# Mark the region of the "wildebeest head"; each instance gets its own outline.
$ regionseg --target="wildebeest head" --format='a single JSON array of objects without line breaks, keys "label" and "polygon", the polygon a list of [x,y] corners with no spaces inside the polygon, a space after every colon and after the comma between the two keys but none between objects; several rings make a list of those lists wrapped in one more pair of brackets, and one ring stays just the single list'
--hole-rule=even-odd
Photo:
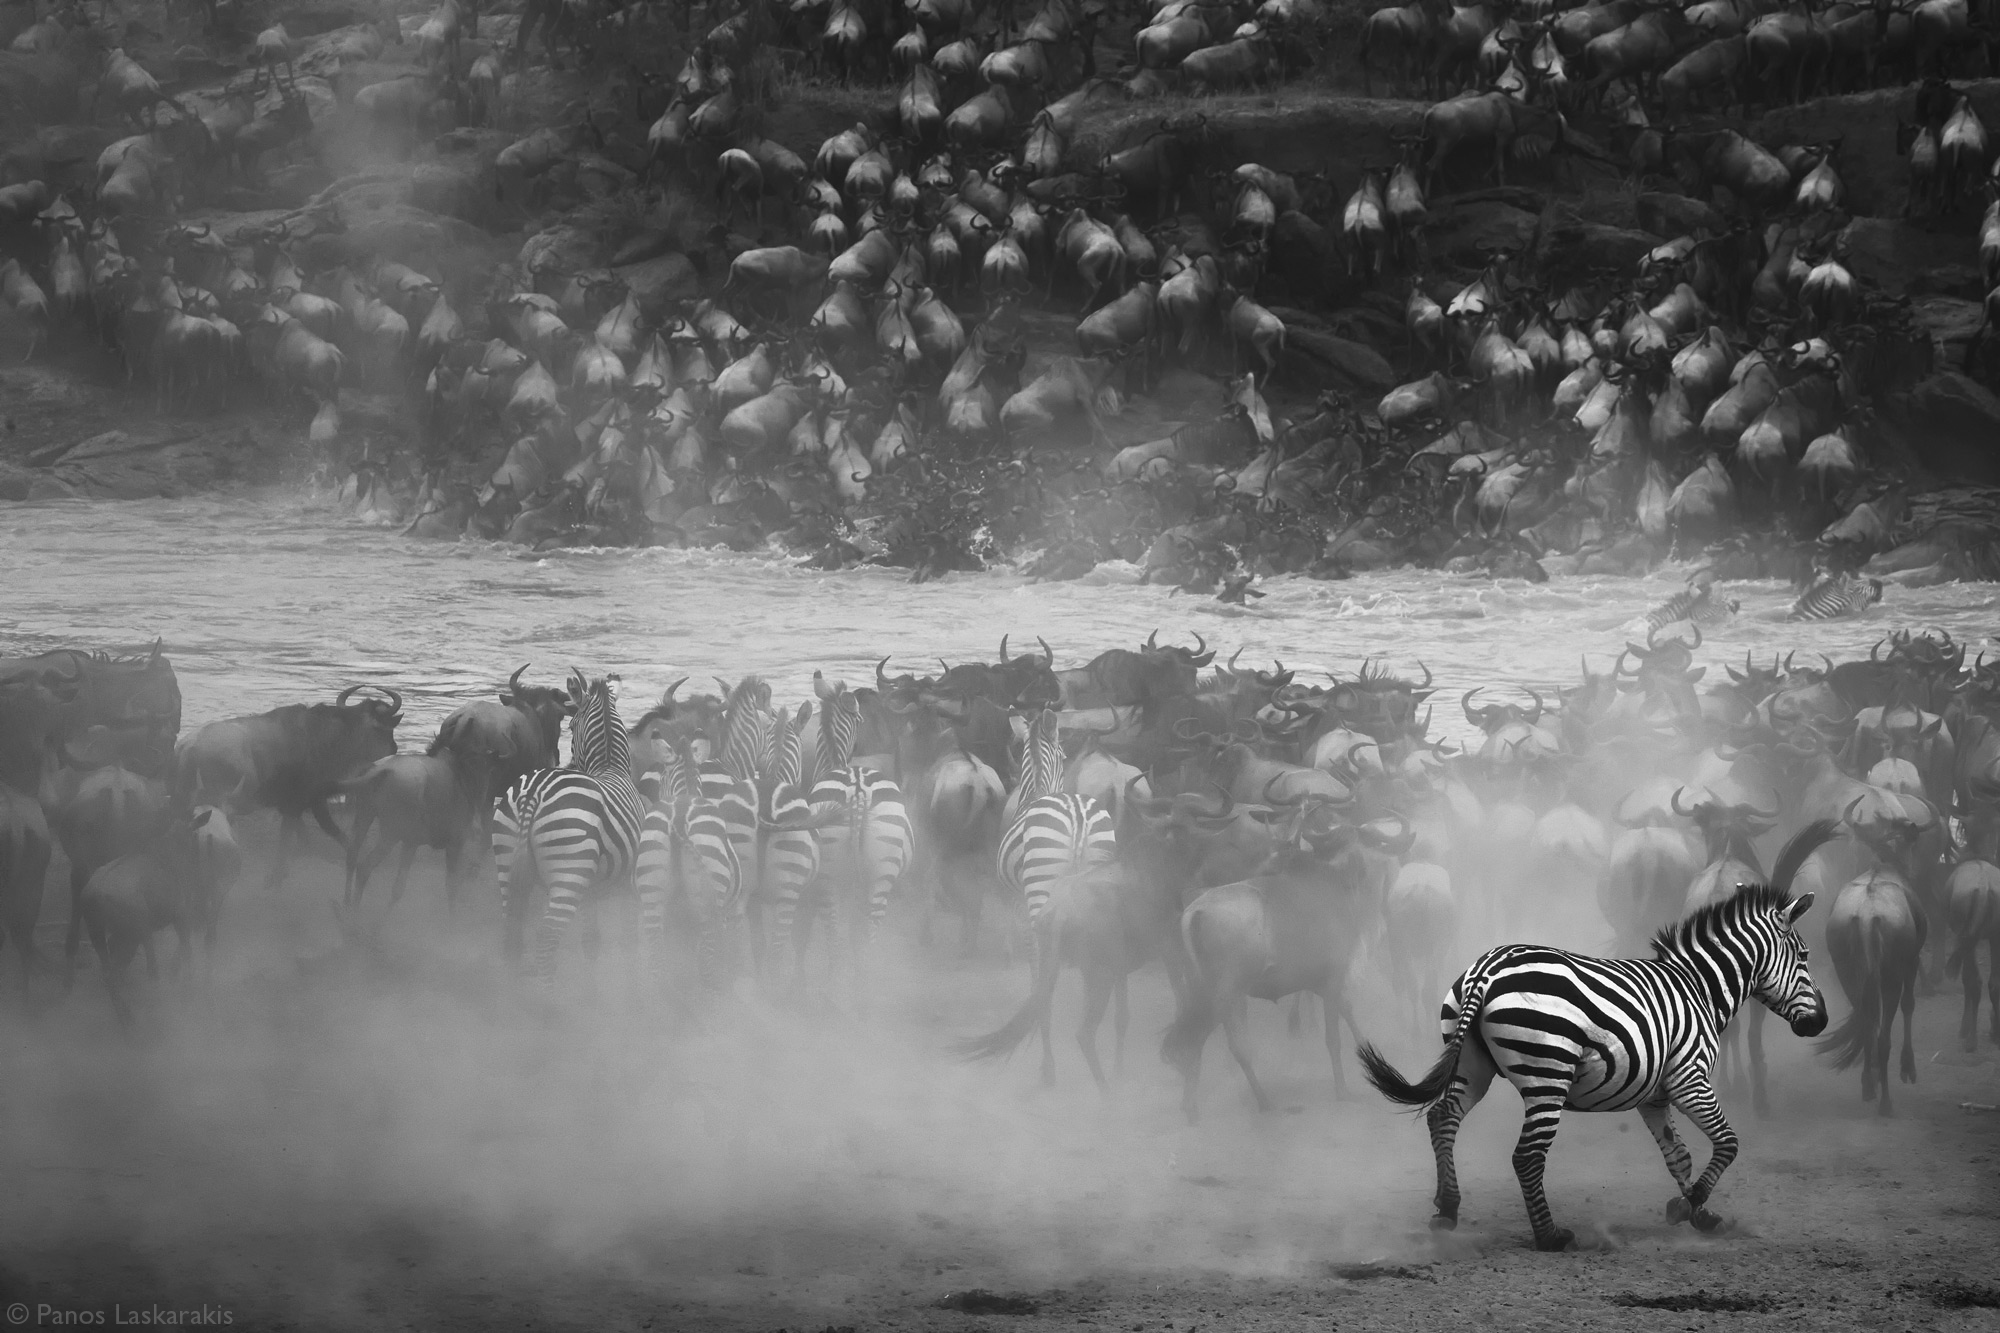
[{"label": "wildebeest head", "polygon": [[529,664],[523,664],[509,679],[507,686],[498,696],[501,703],[526,714],[533,719],[552,763],[557,751],[563,719],[574,714],[576,704],[563,687],[541,687],[522,684],[521,679]]}]

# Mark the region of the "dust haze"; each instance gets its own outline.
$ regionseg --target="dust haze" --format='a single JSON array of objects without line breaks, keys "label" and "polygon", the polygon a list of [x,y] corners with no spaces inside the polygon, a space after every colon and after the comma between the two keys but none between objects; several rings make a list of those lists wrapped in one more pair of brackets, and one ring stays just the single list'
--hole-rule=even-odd
[{"label": "dust haze", "polygon": [[[1333,1293],[1347,1265],[1398,1265],[1518,1249],[1524,1225],[1507,1155],[1519,1122],[1516,1098],[1497,1093],[1470,1119],[1461,1145],[1469,1228],[1449,1237],[1424,1231],[1432,1175],[1424,1131],[1369,1092],[1345,1050],[1350,1100],[1335,1101],[1315,1009],[1294,1038],[1277,1006],[1253,1005],[1253,1038],[1279,1113],[1260,1117],[1218,1039],[1207,1052],[1200,1125],[1181,1122],[1177,1079],[1157,1056],[1172,1001],[1156,968],[1135,975],[1122,1075],[1100,1096],[1071,1039],[1080,1006],[1073,974],[1056,992],[1057,1086],[1041,1088],[1032,1043],[1009,1066],[959,1063],[951,1043],[997,1025],[1027,992],[1026,953],[1012,966],[991,904],[976,959],[957,959],[957,919],[940,914],[929,946],[917,941],[925,886],[905,885],[858,996],[816,942],[801,993],[771,997],[743,989],[699,1011],[660,1002],[643,977],[629,923],[607,909],[594,969],[570,932],[552,1005],[502,973],[491,889],[445,910],[441,871],[426,853],[405,899],[385,918],[383,885],[372,889],[358,938],[336,926],[339,869],[325,840],[275,895],[264,890],[272,821],[252,818],[212,977],[174,980],[172,936],[159,938],[163,981],[139,987],[139,1031],[122,1039],[88,954],[67,1003],[38,981],[39,1016],[0,1006],[9,1074],[0,1100],[10,1298],[107,1309],[115,1302],[232,1308],[237,1326],[477,1326],[509,1315],[550,1326],[876,1326],[895,1308],[922,1325],[964,1318],[933,1308],[947,1293],[980,1287],[1085,1302],[1200,1280]],[[1766,1189],[1777,1156],[1792,1180],[1848,1170],[1858,1141],[1883,1139],[1777,1026],[1770,1047],[1782,1132],[1732,1105],[1746,1148],[1720,1198],[1750,1231],[1787,1225]],[[1650,1141],[1623,1116],[1571,1116],[1552,1161],[1553,1196],[1593,1244],[1716,1249],[1658,1218],[1671,1187]],[[1355,987],[1363,1031],[1409,1067],[1435,1051],[1365,960]]]}]

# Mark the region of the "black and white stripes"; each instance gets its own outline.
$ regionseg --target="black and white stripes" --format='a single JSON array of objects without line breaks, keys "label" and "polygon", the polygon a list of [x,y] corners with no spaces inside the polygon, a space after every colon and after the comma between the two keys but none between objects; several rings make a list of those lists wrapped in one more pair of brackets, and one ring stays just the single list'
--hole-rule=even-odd
[{"label": "black and white stripes", "polygon": [[[1486,952],[1458,979],[1442,1009],[1446,1052],[1421,1083],[1410,1084],[1371,1046],[1361,1052],[1371,1082],[1394,1102],[1426,1107],[1438,1174],[1435,1226],[1455,1227],[1460,1197],[1453,1153],[1458,1124],[1486,1092],[1495,1074],[1504,1073],[1523,1097],[1525,1121],[1513,1158],[1538,1249],[1565,1249],[1573,1236],[1554,1224],[1542,1184],[1548,1151],[1564,1110],[1641,1112],[1681,1190],[1681,1209],[1705,1230],[1718,1224],[1704,1203],[1738,1150],[1736,1136],[1722,1115],[1710,1077],[1721,1031],[1743,1002],[1754,995],[1806,1037],[1825,1026],[1825,1004],[1809,975],[1806,950],[1793,927],[1811,904],[1812,894],[1790,900],[1788,886],[1806,857],[1835,834],[1833,821],[1821,821],[1795,836],[1780,856],[1771,887],[1752,886],[1660,933],[1652,960],[1600,959],[1537,946],[1506,946]],[[1677,1105],[1711,1140],[1713,1156],[1700,1178],[1691,1181],[1691,1159],[1669,1119]]]}]

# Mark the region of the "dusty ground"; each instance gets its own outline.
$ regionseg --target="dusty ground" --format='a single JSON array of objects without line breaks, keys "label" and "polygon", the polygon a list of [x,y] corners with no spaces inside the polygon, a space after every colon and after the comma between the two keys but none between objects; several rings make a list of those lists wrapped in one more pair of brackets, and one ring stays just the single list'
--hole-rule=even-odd
[{"label": "dusty ground", "polygon": [[[595,1002],[582,992],[583,957],[572,948],[556,1009],[539,1009],[497,976],[490,894],[449,916],[429,865],[372,943],[345,944],[332,916],[336,868],[316,859],[275,896],[261,888],[267,832],[253,825],[252,878],[232,900],[212,981],[142,989],[138,1038],[120,1039],[94,967],[59,1001],[54,977],[38,984],[39,1018],[23,1021],[8,962],[0,1023],[0,1303],[26,1302],[30,1326],[51,1326],[58,1312],[210,1308],[249,1328],[1220,1329],[1539,1327],[1995,1329],[2000,1316],[2000,1118],[1957,1105],[2000,1100],[1996,1048],[1956,1054],[1957,995],[1926,997],[1918,1017],[1920,1079],[1887,1121],[1774,1026],[1773,1120],[1736,1113],[1745,1148],[1717,1198],[1732,1230],[1711,1240],[1661,1222],[1668,1177],[1635,1117],[1571,1117],[1554,1151],[1552,1199],[1590,1248],[1555,1257],[1533,1253],[1506,1155],[1519,1123],[1515,1097],[1498,1091],[1470,1122],[1462,1148],[1466,1226],[1442,1238],[1424,1229],[1431,1172],[1423,1133],[1349,1075],[1353,1100],[1336,1102],[1317,1033],[1290,1039],[1276,1010],[1260,1005],[1256,1040],[1280,1113],[1260,1118],[1218,1043],[1210,1048],[1200,1126],[1180,1121],[1175,1078],[1153,1056],[1167,1000],[1156,972],[1137,981],[1124,1076],[1100,1098],[1069,1040],[1077,1004],[1068,982],[1057,998],[1059,1086],[1040,1089],[1031,1057],[1003,1067],[955,1064],[948,1043],[999,1022],[1026,986],[990,930],[974,964],[917,944],[913,912],[899,915],[865,1019],[818,988],[796,1004],[735,1003],[697,1027],[636,1003],[618,929],[608,929]],[[1363,1020],[1409,1068],[1425,1051],[1388,1013],[1368,972]],[[940,1301],[977,1288],[1033,1303],[1021,1316],[941,1308]],[[52,896],[42,943],[59,956],[61,897]]]}]

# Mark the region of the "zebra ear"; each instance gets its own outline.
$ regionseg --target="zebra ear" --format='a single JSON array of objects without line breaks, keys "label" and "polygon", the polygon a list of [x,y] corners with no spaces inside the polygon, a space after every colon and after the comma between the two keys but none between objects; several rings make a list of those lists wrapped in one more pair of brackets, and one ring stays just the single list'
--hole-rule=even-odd
[{"label": "zebra ear", "polygon": [[1788,924],[1795,924],[1804,916],[1811,906],[1814,900],[1814,894],[1808,891],[1792,902],[1787,910],[1787,918]]}]

